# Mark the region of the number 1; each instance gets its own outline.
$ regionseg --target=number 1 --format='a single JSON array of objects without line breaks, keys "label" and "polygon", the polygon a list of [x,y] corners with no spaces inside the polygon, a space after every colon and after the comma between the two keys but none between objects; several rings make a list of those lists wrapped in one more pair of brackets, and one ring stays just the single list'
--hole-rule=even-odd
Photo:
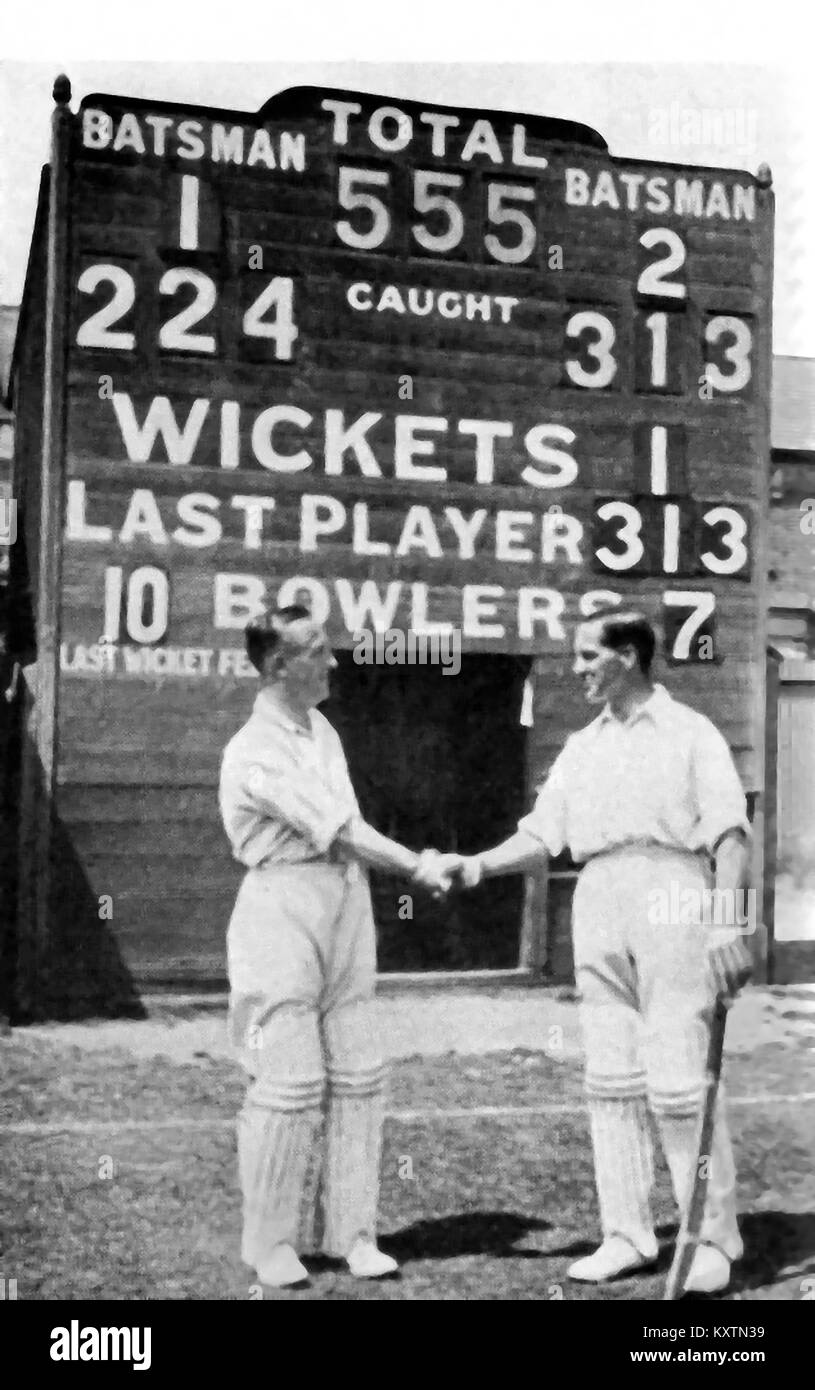
[{"label": "number 1", "polygon": [[182,250],[197,250],[199,243],[199,179],[192,175],[183,175],[181,179],[180,227],[179,245]]},{"label": "number 1", "polygon": [[657,312],[650,315],[645,324],[652,336],[651,361],[651,384],[656,387],[663,387],[667,385],[667,315],[663,312]]}]

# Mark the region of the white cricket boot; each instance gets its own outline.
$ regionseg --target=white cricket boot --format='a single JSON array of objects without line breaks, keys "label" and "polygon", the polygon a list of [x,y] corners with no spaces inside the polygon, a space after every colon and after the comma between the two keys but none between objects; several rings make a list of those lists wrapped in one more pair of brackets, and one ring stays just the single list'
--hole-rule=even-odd
[{"label": "white cricket boot", "polygon": [[355,1242],[347,1257],[347,1264],[350,1272],[355,1278],[366,1279],[382,1278],[397,1273],[399,1267],[395,1260],[380,1250],[374,1241],[365,1237],[360,1237]]},{"label": "white cricket boot", "polygon": [[655,1257],[647,1257],[623,1237],[612,1235],[605,1239],[600,1247],[591,1255],[581,1258],[570,1266],[567,1272],[569,1278],[578,1282],[603,1283],[636,1271],[652,1267],[655,1262]]},{"label": "white cricket boot", "polygon": [[293,1247],[285,1242],[274,1247],[268,1257],[257,1271],[258,1277],[261,1283],[270,1287],[280,1288],[293,1286],[308,1282],[308,1272],[299,1259]]},{"label": "white cricket boot", "polygon": [[685,1285],[685,1292],[704,1293],[720,1292],[727,1288],[730,1281],[731,1269],[731,1262],[723,1252],[712,1245],[700,1244],[696,1249]]}]

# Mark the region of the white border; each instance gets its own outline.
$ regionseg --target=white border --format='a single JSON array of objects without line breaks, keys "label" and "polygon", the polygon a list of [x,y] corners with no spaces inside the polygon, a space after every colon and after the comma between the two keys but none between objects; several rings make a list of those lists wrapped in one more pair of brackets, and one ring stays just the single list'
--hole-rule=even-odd
[{"label": "white border", "polygon": [[353,0],[341,6],[334,0],[300,0],[296,7],[271,0],[244,0],[232,9],[198,0],[171,8],[171,0],[139,0],[137,7],[106,4],[101,0],[38,0],[37,4],[9,6],[3,20],[3,57],[62,64],[77,60],[182,61],[334,61],[537,62],[680,61],[777,64],[804,68],[811,62],[811,26],[806,23],[807,7],[798,0],[737,0],[672,0],[668,5],[652,0],[583,0],[579,7],[529,0]]}]

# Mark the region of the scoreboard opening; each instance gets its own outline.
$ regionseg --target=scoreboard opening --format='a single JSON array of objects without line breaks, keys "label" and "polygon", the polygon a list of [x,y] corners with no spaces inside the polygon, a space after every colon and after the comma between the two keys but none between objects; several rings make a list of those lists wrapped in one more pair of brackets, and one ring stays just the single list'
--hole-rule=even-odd
[{"label": "scoreboard opening", "polygon": [[[463,654],[460,671],[448,680],[441,664],[409,665],[358,664],[352,652],[340,652],[332,681],[332,696],[322,710],[340,732],[363,815],[384,833],[417,850],[430,845],[440,850],[473,853],[511,835],[526,808],[527,730],[521,723],[524,686],[531,664],[528,658],[498,655]],[[518,968],[525,887],[521,877],[492,879],[471,893],[453,893],[445,903],[436,902],[406,881],[374,872],[371,877],[378,936],[378,963],[381,972],[495,970]]]}]

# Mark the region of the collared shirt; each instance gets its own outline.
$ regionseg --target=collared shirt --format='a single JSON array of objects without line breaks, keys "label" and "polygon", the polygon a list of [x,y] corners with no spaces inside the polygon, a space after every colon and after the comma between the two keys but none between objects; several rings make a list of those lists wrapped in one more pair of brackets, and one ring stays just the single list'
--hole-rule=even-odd
[{"label": "collared shirt", "polygon": [[608,707],[589,725],[568,738],[538,796],[533,811],[519,822],[519,829],[542,841],[553,857],[567,848],[578,862],[629,844],[652,844],[710,854],[723,832],[738,826],[750,835],[745,796],[726,740],[707,717],[672,698],[662,685],[658,685],[625,723],[616,718]]},{"label": "collared shirt", "polygon": [[268,864],[292,864],[325,857],[341,826],[359,811],[339,736],[331,724],[316,710],[310,711],[310,733],[284,714],[265,691],[259,692],[250,718],[227,745],[222,759],[219,794],[221,816],[236,859],[250,868]]}]

